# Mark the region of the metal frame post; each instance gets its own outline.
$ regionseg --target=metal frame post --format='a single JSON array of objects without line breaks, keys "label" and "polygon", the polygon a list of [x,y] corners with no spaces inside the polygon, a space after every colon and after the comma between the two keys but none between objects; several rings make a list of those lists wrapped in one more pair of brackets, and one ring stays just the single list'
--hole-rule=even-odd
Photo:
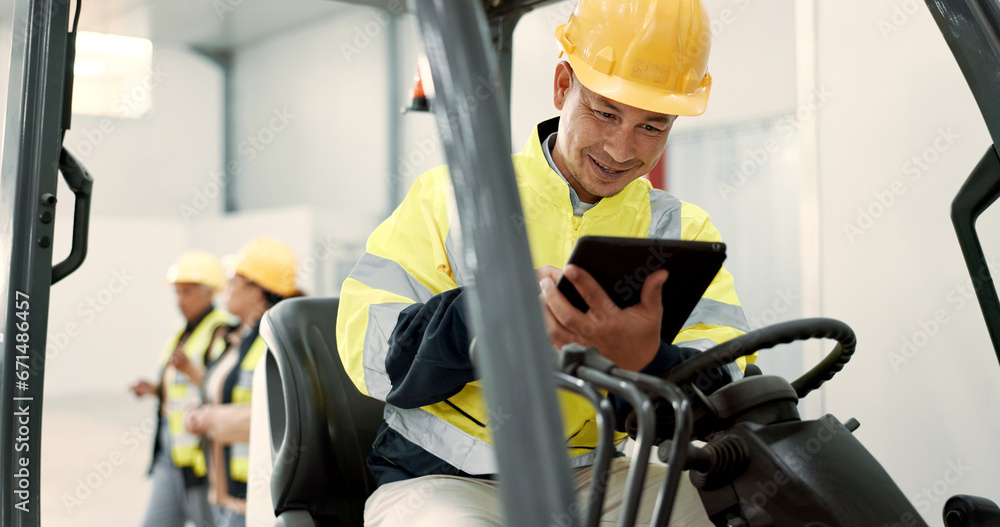
[{"label": "metal frame post", "polygon": [[[505,524],[522,527],[551,525],[556,519],[578,525],[570,505],[575,504],[556,396],[553,353],[545,334],[526,236],[512,220],[522,215],[509,149],[508,109],[501,89],[497,57],[492,48],[485,13],[479,0],[422,0],[414,3],[422,40],[431,67],[436,101],[433,105],[445,150],[454,187],[464,243],[461,255],[473,271],[469,312],[477,344],[476,361],[482,376],[491,416],[502,416],[502,423],[491,425],[497,453]],[[484,85],[492,87],[492,95],[476,97],[482,94]]]},{"label": "metal frame post", "polygon": [[996,96],[1000,82],[1000,10],[1000,4],[995,0],[926,0],[929,9],[957,62],[981,111],[994,144],[1000,144],[1000,98]]},{"label": "metal frame post", "polygon": [[952,203],[951,217],[970,274],[976,287],[976,291],[995,353],[1000,362],[1000,302],[975,227],[977,218],[1000,197],[1000,166],[997,159],[997,147],[1000,143],[1000,98],[998,94],[1000,83],[1000,3],[996,0],[926,0],[929,9],[957,62],[978,105],[993,141],[981,161],[969,176]]},{"label": "metal frame post", "polygon": [[1000,161],[995,146],[991,145],[959,191],[952,203],[951,213],[952,221],[977,296],[998,361],[1000,361],[1000,302],[975,225],[980,215],[1000,197]]},{"label": "metal frame post", "polygon": [[510,106],[512,87],[512,64],[513,34],[517,24],[524,15],[536,8],[555,2],[557,0],[504,0],[490,3],[486,10],[493,46],[497,54],[501,79],[504,108],[508,110],[505,116],[508,127],[511,121]]},{"label": "metal frame post", "polygon": [[35,527],[40,523],[39,499],[41,462],[40,454],[46,337],[50,288],[53,280],[52,251],[57,180],[60,156],[70,11],[70,0],[18,0],[15,6],[9,88],[0,180],[0,273],[5,279],[0,282],[0,318],[4,325],[0,334],[0,484],[0,525],[14,527]]}]

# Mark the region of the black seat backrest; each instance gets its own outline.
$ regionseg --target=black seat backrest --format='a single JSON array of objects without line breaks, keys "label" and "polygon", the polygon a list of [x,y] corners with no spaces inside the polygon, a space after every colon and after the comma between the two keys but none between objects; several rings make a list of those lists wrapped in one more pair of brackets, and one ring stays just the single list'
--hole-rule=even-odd
[{"label": "black seat backrest", "polygon": [[[382,420],[384,403],[361,394],[346,374],[337,351],[335,329],[339,300],[335,298],[296,298],[282,301],[265,313],[261,326],[261,335],[269,347],[266,355],[267,387],[274,468],[271,480],[271,490],[276,516],[299,519],[306,512],[317,525],[349,527],[363,525],[364,502],[376,487],[366,464],[366,458]],[[278,521],[291,526],[292,521]]]}]

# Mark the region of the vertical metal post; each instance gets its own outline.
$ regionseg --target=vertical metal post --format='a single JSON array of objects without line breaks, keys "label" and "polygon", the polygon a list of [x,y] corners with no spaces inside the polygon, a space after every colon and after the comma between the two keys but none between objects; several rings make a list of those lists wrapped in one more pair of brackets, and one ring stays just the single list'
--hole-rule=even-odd
[{"label": "vertical metal post", "polygon": [[512,84],[512,60],[513,32],[523,13],[519,11],[515,11],[489,19],[491,37],[497,56],[501,85],[500,92],[502,96],[502,107],[505,111],[504,117],[509,131],[512,117],[510,107]]},{"label": "vertical metal post", "polygon": [[1000,301],[975,225],[980,215],[1000,197],[1000,162],[995,145],[991,145],[965,182],[952,202],[951,217],[986,324],[997,359],[1000,361]]},{"label": "vertical metal post", "polygon": [[43,388],[49,295],[52,278],[52,249],[58,162],[60,158],[62,110],[70,9],[68,0],[17,0],[14,12],[10,77],[0,179],[0,318],[0,428],[0,525],[7,527],[39,526],[40,456]]},{"label": "vertical metal post", "polygon": [[1000,5],[994,0],[925,0],[932,15],[955,58],[981,111],[994,144],[1000,144],[1000,99],[996,96],[997,84],[1000,79]]},{"label": "vertical metal post", "polygon": [[469,312],[477,342],[477,365],[482,375],[491,416],[502,416],[492,428],[498,458],[505,524],[513,526],[578,525],[570,504],[575,505],[555,389],[553,356],[545,334],[526,236],[512,221],[522,215],[509,149],[508,108],[500,91],[497,58],[491,46],[488,27],[480,0],[423,0],[414,3],[421,35],[431,67],[435,94],[434,107],[454,186],[464,242],[461,256],[473,271]]},{"label": "vertical metal post", "polygon": [[237,195],[237,185],[235,178],[240,162],[237,158],[237,144],[235,118],[236,107],[235,109],[236,94],[234,74],[234,61],[233,52],[225,51],[215,55],[216,60],[222,72],[223,78],[223,98],[222,102],[223,116],[223,136],[224,144],[223,177],[224,184],[223,188],[222,209],[224,213],[231,213],[239,210],[239,201]]},{"label": "vertical metal post", "polygon": [[1000,197],[1000,163],[997,156],[997,147],[1000,143],[1000,99],[997,94],[1000,77],[1000,4],[993,0],[925,0],[931,13],[955,58],[980,109],[993,143],[953,200],[951,215],[969,272],[974,284],[996,355],[1000,361],[1000,303],[975,227],[976,219]]},{"label": "vertical metal post", "polygon": [[386,38],[387,94],[388,109],[386,124],[387,136],[386,153],[388,178],[387,183],[388,199],[385,217],[389,216],[402,201],[406,191],[404,187],[403,177],[399,169],[403,159],[401,143],[404,132],[400,109],[401,105],[399,94],[402,87],[400,75],[401,63],[399,44],[399,32],[398,13],[387,9],[384,15],[388,17],[384,31]]}]

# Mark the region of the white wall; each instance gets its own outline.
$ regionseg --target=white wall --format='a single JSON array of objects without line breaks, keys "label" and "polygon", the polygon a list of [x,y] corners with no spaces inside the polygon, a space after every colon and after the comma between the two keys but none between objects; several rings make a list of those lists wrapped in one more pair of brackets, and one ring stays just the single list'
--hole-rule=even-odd
[{"label": "white wall", "polygon": [[[137,352],[134,346],[165,335],[178,323],[172,297],[161,281],[166,268],[186,246],[186,228],[181,206],[188,205],[196,213],[216,214],[221,208],[217,199],[199,199],[196,194],[212,183],[211,177],[222,166],[221,75],[217,68],[203,57],[180,46],[159,44],[155,45],[148,82],[128,88],[121,98],[153,98],[152,111],[138,118],[75,115],[63,143],[84,164],[94,179],[89,251],[83,267],[52,288],[49,323],[49,369],[46,376],[47,393],[57,397],[84,391],[120,392],[129,377],[156,359]],[[70,252],[73,196],[60,180],[54,258],[57,262]],[[96,360],[107,361],[101,375],[80,375],[81,367]],[[9,64],[11,34],[7,26],[0,55]],[[6,93],[9,71],[2,67],[2,91]]]},{"label": "white wall", "polygon": [[[150,401],[136,402],[125,389],[132,378],[155,375],[158,357],[169,334],[181,323],[170,288],[163,281],[165,269],[189,245],[183,205],[189,207],[188,219],[222,210],[218,201],[202,195],[213,190],[212,175],[221,169],[223,151],[221,117],[221,74],[213,64],[182,46],[155,44],[148,83],[128,88],[128,96],[153,98],[152,111],[138,118],[75,116],[64,143],[84,164],[95,179],[88,254],[83,266],[51,289],[46,359],[41,514],[47,526],[139,524],[148,496],[147,468],[155,409]],[[69,253],[73,207],[72,193],[60,182],[54,253],[56,262]],[[0,46],[2,92],[7,89],[10,36],[9,27]]]},{"label": "white wall", "polygon": [[[728,246],[726,267],[734,274],[735,286],[751,329],[802,317],[802,261],[799,255],[799,211],[795,204],[799,190],[799,155],[793,117],[796,105],[796,54],[793,2],[753,2],[746,0],[724,0],[707,4],[713,38],[709,68],[714,80],[708,108],[702,116],[679,118],[668,143],[667,189],[683,200],[692,202],[708,211]],[[794,378],[804,371],[801,345],[796,344],[761,353],[757,362],[764,372]],[[764,205],[768,199],[783,205]]]},{"label": "white wall", "polygon": [[[991,142],[973,98],[940,33],[922,2],[817,2],[818,83],[832,95],[818,114],[822,259],[820,263],[822,314],[844,320],[854,327],[860,340],[857,355],[825,392],[826,410],[843,419],[854,415],[863,423],[858,435],[895,478],[929,523],[938,524],[944,497],[960,492],[1000,498],[1000,456],[996,455],[1000,424],[995,418],[1000,400],[1000,375],[976,301],[959,296],[969,279],[949,219],[950,201]],[[1000,255],[998,213],[994,209],[978,221],[986,254],[997,274]],[[949,462],[969,467],[957,477],[949,469]],[[926,157],[926,171],[913,162],[913,156]],[[914,349],[904,349],[905,338],[919,340]]]},{"label": "white wall", "polygon": [[721,123],[730,123],[756,117],[769,116],[789,110],[795,102],[795,83],[794,2],[774,0],[715,0],[707,3],[713,39],[709,70],[714,79],[708,108],[703,116],[679,120],[674,130],[683,131],[688,127],[708,126]]},{"label": "white wall", "polygon": [[552,34],[556,27],[566,22],[576,2],[563,0],[536,10],[523,17],[516,27],[514,34],[511,98],[511,119],[512,151],[522,151],[535,126],[540,122],[558,115],[553,103],[554,66],[559,62],[558,55],[559,49]]},{"label": "white wall", "polygon": [[[152,71],[162,80],[143,94],[153,98],[152,111],[138,118],[74,116],[72,127],[63,143],[80,158],[94,179],[91,234],[87,260],[78,271],[53,288],[50,310],[49,354],[56,354],[46,378],[49,393],[58,396],[84,391],[119,392],[131,376],[153,368],[161,342],[178,323],[171,293],[161,282],[166,268],[186,247],[186,223],[180,209],[184,204],[201,214],[218,213],[218,200],[196,198],[196,192],[212,184],[210,177],[222,167],[221,104],[221,77],[217,68],[200,56],[177,46],[154,46]],[[55,253],[57,260],[69,252],[73,201],[68,189],[60,182]],[[117,276],[136,277],[117,280],[129,282],[106,303],[107,295],[99,296]],[[80,375],[81,367],[95,360],[107,360],[101,375]],[[80,325],[79,338],[68,334],[66,324]],[[155,341],[153,353],[137,351],[148,348]],[[94,297],[98,307],[86,303]]]},{"label": "white wall", "polygon": [[[74,115],[71,130],[67,133],[64,143],[95,177],[93,212],[94,216],[182,217],[182,205],[187,205],[196,211],[212,213],[221,210],[217,200],[198,198],[195,192],[212,183],[212,175],[222,169],[222,79],[218,67],[205,58],[179,46],[158,44],[154,48],[153,62],[146,85],[140,84],[128,90],[122,99],[135,100],[149,96],[153,101],[151,112],[137,118],[105,117]],[[123,103],[119,108],[129,108]]]},{"label": "white wall", "polygon": [[363,242],[369,233],[367,224],[349,213],[333,211],[320,211],[304,206],[290,207],[275,207],[201,219],[192,223],[188,232],[187,242],[190,247],[209,247],[219,255],[235,254],[244,243],[251,238],[261,236],[275,237],[287,244],[297,258],[297,283],[308,296],[338,296],[342,282],[363,253]]},{"label": "white wall", "polygon": [[[159,358],[168,337],[181,323],[171,288],[164,283],[165,267],[182,251],[187,249],[185,227],[178,218],[95,217],[91,223],[89,253],[82,267],[51,289],[43,419],[41,511],[46,526],[139,525],[149,495],[146,475],[155,425],[153,400],[136,401],[126,388],[130,382],[139,377],[155,379]],[[69,222],[60,220],[56,240],[68,238]]]},{"label": "white wall", "polygon": [[386,27],[373,8],[346,8],[344,14],[260,43],[235,54],[233,70],[236,158],[243,170],[236,180],[236,197],[239,210],[251,210],[277,206],[308,205],[320,210],[343,210],[368,220],[368,216],[382,214],[386,209],[385,179],[388,163],[385,155],[387,112]]},{"label": "white wall", "polygon": [[[400,157],[398,163],[389,167],[396,176],[402,191],[403,197],[418,176],[432,168],[446,163],[444,148],[441,142],[434,116],[432,112],[407,112],[400,117],[400,126],[402,133],[400,140]],[[397,26],[400,32],[397,49],[399,54],[400,69],[398,74],[402,85],[400,92],[403,96],[402,106],[409,106],[409,91],[412,87],[417,65],[417,55],[423,53],[414,15],[408,14],[401,17]],[[429,88],[430,80],[424,79],[425,87]]]}]

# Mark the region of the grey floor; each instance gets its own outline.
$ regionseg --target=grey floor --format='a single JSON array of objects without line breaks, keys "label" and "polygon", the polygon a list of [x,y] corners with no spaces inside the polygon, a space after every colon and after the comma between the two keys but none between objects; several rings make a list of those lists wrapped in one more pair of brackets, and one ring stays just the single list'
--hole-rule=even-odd
[{"label": "grey floor", "polygon": [[123,389],[119,393],[105,394],[46,399],[43,414],[43,433],[40,507],[42,524],[46,527],[137,526],[141,522],[149,497],[150,488],[146,476],[155,428],[153,400],[138,401]]}]

